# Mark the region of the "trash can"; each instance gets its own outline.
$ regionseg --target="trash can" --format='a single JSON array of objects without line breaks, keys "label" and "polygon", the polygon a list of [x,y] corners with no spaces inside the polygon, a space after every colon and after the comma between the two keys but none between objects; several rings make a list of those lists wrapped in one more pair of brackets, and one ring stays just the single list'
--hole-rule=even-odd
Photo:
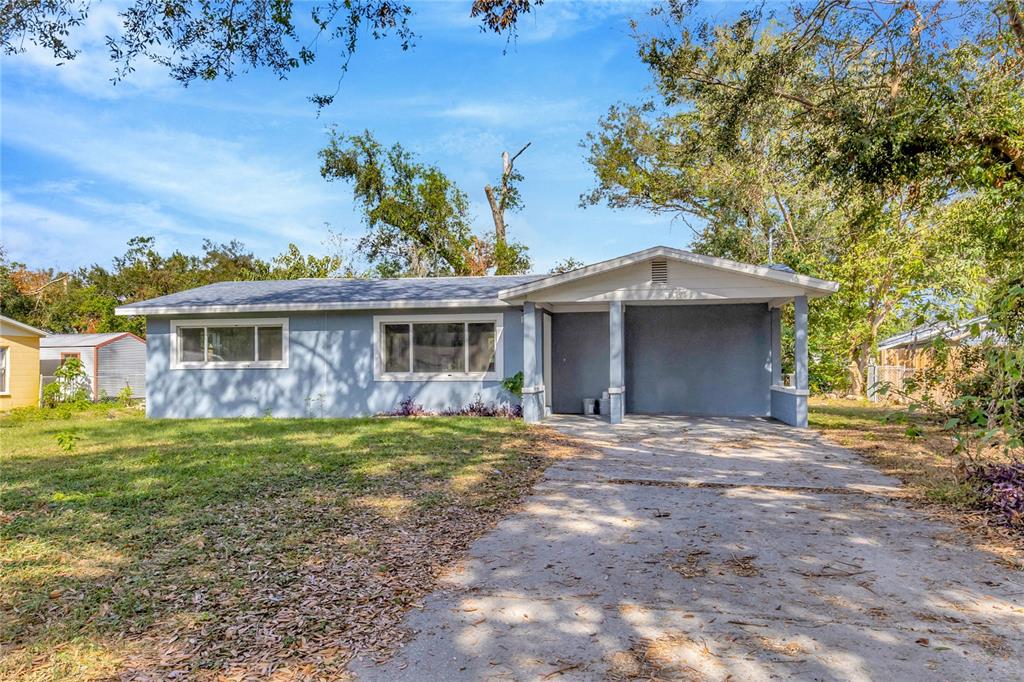
[{"label": "trash can", "polygon": [[583,415],[596,415],[597,411],[596,400],[594,399],[583,399]]}]

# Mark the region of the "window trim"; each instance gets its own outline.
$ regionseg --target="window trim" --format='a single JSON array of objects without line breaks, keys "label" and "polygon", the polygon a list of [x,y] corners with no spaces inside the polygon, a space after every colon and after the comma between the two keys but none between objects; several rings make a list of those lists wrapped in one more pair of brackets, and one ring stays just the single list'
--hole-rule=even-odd
[{"label": "window trim", "polygon": [[0,396],[4,396],[6,397],[11,395],[10,389],[11,377],[11,347],[7,344],[0,344],[0,350],[2,350],[4,355],[4,368],[3,381],[0,385]]},{"label": "window trim", "polygon": [[[171,370],[186,369],[216,370],[225,369],[283,369],[288,367],[290,338],[289,333],[288,318],[258,318],[194,319],[178,319],[170,321],[170,366]],[[206,361],[178,361],[178,328],[237,327],[258,327],[262,326],[280,326],[282,330],[282,357],[280,361],[261,361],[257,359],[250,361],[214,362]],[[258,358],[259,335],[256,331],[254,358]]]},{"label": "window trim", "polygon": [[[437,314],[407,315],[381,315],[373,317],[373,333],[372,344],[374,381],[406,381],[415,382],[438,381],[499,381],[503,376],[503,354],[503,313],[491,313]],[[385,372],[384,367],[386,347],[384,343],[383,326],[389,324],[412,324],[425,322],[432,323],[459,323],[492,322],[495,326],[495,356],[494,371],[490,372]],[[412,361],[413,338],[411,334],[410,343],[410,361]],[[469,350],[467,337],[466,354]]]}]

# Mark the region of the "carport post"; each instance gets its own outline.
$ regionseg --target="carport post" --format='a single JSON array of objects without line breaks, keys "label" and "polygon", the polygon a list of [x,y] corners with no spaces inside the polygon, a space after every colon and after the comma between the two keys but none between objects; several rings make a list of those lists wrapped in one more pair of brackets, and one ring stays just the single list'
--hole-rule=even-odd
[{"label": "carport post", "polygon": [[622,423],[624,413],[624,307],[622,301],[614,301],[609,304],[609,339],[610,347],[609,390],[609,417],[612,424]]},{"label": "carport post", "polygon": [[544,403],[544,388],[538,370],[537,317],[535,303],[526,301],[523,306],[523,375],[522,404],[524,421],[528,423],[536,423],[542,420]]},{"label": "carport post", "polygon": [[808,365],[808,304],[806,296],[799,296],[794,299],[795,327],[795,388],[802,391],[807,391],[809,386]]},{"label": "carport post", "polygon": [[782,354],[781,331],[781,308],[775,307],[770,310],[771,368],[771,385],[776,386],[782,386]]}]

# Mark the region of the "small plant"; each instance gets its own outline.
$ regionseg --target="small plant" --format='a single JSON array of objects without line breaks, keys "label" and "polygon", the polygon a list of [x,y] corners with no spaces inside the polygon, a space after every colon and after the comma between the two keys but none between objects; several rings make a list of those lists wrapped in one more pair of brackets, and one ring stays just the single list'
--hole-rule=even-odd
[{"label": "small plant", "polygon": [[521,371],[513,375],[502,380],[501,384],[504,389],[511,394],[517,397],[521,397],[524,384],[524,373]]},{"label": "small plant", "polygon": [[126,384],[124,388],[118,393],[117,400],[120,405],[127,407],[131,405],[133,400],[133,393],[130,385]]},{"label": "small plant", "polygon": [[58,383],[51,383],[44,386],[42,393],[42,406],[48,408],[53,408],[62,401],[62,394],[61,385]]},{"label": "small plant", "polygon": [[73,452],[76,448],[80,436],[72,431],[66,430],[55,433],[55,439],[58,446],[65,452]]},{"label": "small plant", "polygon": [[975,484],[978,494],[979,506],[999,515],[1005,524],[1013,528],[1024,529],[1024,461],[1015,461],[1008,463],[1001,463],[975,466],[968,470],[968,480]]}]

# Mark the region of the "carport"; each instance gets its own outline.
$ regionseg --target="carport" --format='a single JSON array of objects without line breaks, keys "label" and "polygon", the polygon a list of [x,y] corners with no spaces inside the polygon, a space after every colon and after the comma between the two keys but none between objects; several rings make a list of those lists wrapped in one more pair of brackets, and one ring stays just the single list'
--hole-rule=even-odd
[{"label": "carport", "polygon": [[[524,417],[534,423],[553,413],[582,413],[584,398],[598,398],[607,393],[607,417],[616,424],[629,414],[665,414],[743,417],[774,417],[791,425],[807,425],[808,370],[807,327],[808,299],[827,295],[839,289],[836,283],[801,275],[781,266],[756,266],[661,246],[501,291],[501,299],[523,308],[524,336]],[[788,381],[783,378],[782,308],[793,305],[793,372]]]}]

